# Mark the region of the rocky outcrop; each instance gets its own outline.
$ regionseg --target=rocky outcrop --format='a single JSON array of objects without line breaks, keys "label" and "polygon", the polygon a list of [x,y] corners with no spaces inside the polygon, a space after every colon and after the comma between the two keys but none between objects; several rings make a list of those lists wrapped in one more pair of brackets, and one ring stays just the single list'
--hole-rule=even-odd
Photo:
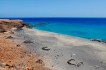
[{"label": "rocky outcrop", "polygon": [[0,19],[0,32],[4,32],[14,29],[19,29],[23,27],[30,27],[26,24],[21,20],[14,20],[4,19]]},{"label": "rocky outcrop", "polygon": [[102,43],[106,43],[106,41],[98,39],[91,39],[91,41],[94,41]]}]

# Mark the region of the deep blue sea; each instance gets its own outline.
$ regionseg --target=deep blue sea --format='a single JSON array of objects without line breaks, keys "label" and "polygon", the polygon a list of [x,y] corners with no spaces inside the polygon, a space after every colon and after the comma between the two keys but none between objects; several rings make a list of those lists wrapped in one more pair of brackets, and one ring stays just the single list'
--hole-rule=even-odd
[{"label": "deep blue sea", "polygon": [[[80,37],[90,39],[97,39],[106,40],[106,18],[19,18],[17,19],[21,19],[28,24],[32,25],[34,29],[35,28],[36,28],[38,29],[47,31],[52,32],[63,34],[67,35]],[[38,25],[40,24],[42,24],[42,25]],[[44,24],[41,23],[46,23]]]}]

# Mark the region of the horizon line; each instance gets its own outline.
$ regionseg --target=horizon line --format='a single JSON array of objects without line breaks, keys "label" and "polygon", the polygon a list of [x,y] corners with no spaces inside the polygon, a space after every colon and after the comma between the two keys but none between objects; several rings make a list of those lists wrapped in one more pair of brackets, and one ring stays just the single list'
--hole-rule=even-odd
[{"label": "horizon line", "polygon": [[3,18],[106,18],[106,17],[0,17],[0,19]]}]

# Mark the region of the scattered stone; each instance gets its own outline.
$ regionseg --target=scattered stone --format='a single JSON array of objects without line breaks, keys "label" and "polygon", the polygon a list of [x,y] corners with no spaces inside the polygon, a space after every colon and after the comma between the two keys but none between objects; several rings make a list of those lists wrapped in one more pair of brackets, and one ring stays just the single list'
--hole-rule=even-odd
[{"label": "scattered stone", "polygon": [[33,42],[29,40],[26,40],[22,43],[33,43]]},{"label": "scattered stone", "polygon": [[79,67],[84,63],[82,62],[81,62],[76,65],[78,67]]},{"label": "scattered stone", "polygon": [[15,64],[11,65],[5,63],[1,63],[0,66],[0,67],[4,68],[8,67],[6,68],[16,68]]},{"label": "scattered stone", "polygon": [[43,64],[43,61],[40,59],[39,58],[36,62],[36,63]]},{"label": "scattered stone", "polygon": [[48,51],[51,50],[47,47],[43,47],[42,50]]},{"label": "scattered stone", "polygon": [[7,39],[13,39],[13,37],[12,36],[8,36],[8,37],[5,38]]},{"label": "scattered stone", "polygon": [[58,57],[60,56],[58,55],[57,55]]},{"label": "scattered stone", "polygon": [[15,46],[20,47],[20,45],[18,44]]},{"label": "scattered stone", "polygon": [[95,67],[94,65],[95,69],[99,69],[99,66],[95,65]]},{"label": "scattered stone", "polygon": [[22,27],[20,27],[16,29],[16,31],[20,31],[23,30]]},{"label": "scattered stone", "polygon": [[52,67],[54,67],[53,65]]}]

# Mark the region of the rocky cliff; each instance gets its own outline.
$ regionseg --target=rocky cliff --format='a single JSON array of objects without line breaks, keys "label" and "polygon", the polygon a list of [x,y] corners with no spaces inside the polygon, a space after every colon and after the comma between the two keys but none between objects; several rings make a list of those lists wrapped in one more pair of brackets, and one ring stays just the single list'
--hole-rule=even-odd
[{"label": "rocky cliff", "polygon": [[16,29],[24,27],[24,26],[29,27],[28,25],[24,24],[25,23],[21,20],[14,20],[4,19],[0,19],[0,32],[4,32],[14,29]]}]

